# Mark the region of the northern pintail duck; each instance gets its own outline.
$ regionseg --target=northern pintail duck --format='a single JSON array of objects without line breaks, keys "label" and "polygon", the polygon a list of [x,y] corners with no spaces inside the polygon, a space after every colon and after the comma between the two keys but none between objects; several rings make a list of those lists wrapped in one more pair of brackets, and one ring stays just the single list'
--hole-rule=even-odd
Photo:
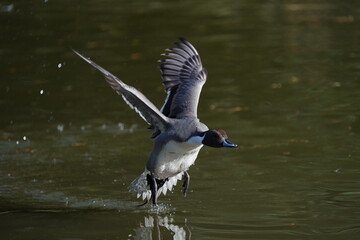
[{"label": "northern pintail duck", "polygon": [[172,190],[173,186],[181,179],[183,180],[183,192],[185,196],[189,185],[190,177],[187,171],[194,163],[200,150],[204,145],[217,148],[226,147],[236,148],[238,146],[230,142],[224,130],[220,129],[210,129],[197,118],[197,110],[200,93],[207,77],[207,71],[203,67],[198,53],[191,43],[181,37],[179,42],[174,43],[175,47],[166,49],[160,62],[160,69],[164,87],[167,94],[165,102],[160,110],[140,92],[133,87],[126,84],[118,78],[94,62],[74,50],[75,53],[88,63],[97,69],[104,75],[106,80],[115,91],[123,98],[125,102],[141,116],[150,126],[153,130],[152,139],[154,142],[154,146],[146,165],[145,171],[132,182],[129,187],[130,191],[136,193],[139,199],[141,195],[146,204],[151,198],[153,204],[157,205],[157,199],[162,192],[165,195],[168,190]]}]

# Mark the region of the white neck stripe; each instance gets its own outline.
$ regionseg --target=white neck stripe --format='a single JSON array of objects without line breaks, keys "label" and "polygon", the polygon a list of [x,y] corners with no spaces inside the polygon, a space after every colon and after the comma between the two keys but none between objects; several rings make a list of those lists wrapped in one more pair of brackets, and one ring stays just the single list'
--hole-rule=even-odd
[{"label": "white neck stripe", "polygon": [[196,144],[202,144],[203,138],[204,140],[205,135],[203,136],[194,136],[188,139],[187,142],[187,143]]}]

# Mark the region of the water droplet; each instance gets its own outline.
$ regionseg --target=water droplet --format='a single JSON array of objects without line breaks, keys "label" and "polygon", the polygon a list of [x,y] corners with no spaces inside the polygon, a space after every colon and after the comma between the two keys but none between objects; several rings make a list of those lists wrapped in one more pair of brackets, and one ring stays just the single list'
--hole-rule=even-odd
[{"label": "water droplet", "polygon": [[63,132],[64,128],[64,125],[60,124],[58,126],[57,124],[57,129],[59,132]]},{"label": "water droplet", "polygon": [[19,143],[19,141],[16,141],[17,146]]},{"label": "water droplet", "polygon": [[44,94],[44,90],[41,89],[40,92],[41,95]]},{"label": "water droplet", "polygon": [[118,126],[121,132],[122,131],[126,128],[125,127],[124,124],[120,122],[119,121]]},{"label": "water droplet", "polygon": [[58,63],[57,67],[60,68],[62,67],[62,63]]},{"label": "water droplet", "polygon": [[23,140],[26,141],[27,139],[27,137],[25,136],[23,136]]}]

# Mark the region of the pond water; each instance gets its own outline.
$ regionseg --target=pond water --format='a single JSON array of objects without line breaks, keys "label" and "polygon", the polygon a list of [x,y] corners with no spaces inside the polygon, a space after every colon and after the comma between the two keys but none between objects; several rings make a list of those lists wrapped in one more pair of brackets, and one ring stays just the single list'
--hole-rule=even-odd
[{"label": "pond water", "polygon": [[[0,2],[0,239],[352,239],[360,234],[360,24],[360,7],[358,1],[271,1],[235,0],[198,2],[190,1],[82,1],[25,0]],[[140,90],[157,106],[161,106],[165,98],[158,69],[159,54],[181,35],[195,45],[209,74],[199,105],[198,117],[210,127],[226,129],[231,141],[240,145],[238,149],[202,149],[194,166],[190,168],[191,181],[188,196],[183,198],[180,185],[176,187],[173,193],[160,197],[158,207],[135,207],[141,202],[128,192],[127,186],[143,170],[152,146],[146,123],[123,102],[104,81],[101,75],[73,53],[71,47],[91,58],[129,84]]]}]

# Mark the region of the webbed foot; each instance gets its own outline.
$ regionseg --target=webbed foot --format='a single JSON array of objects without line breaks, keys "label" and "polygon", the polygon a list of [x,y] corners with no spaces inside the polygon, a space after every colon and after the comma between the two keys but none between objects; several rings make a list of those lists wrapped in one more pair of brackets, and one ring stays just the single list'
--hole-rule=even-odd
[{"label": "webbed foot", "polygon": [[136,207],[140,207],[146,205],[148,202],[147,198],[144,203],[137,205],[136,206]]}]

